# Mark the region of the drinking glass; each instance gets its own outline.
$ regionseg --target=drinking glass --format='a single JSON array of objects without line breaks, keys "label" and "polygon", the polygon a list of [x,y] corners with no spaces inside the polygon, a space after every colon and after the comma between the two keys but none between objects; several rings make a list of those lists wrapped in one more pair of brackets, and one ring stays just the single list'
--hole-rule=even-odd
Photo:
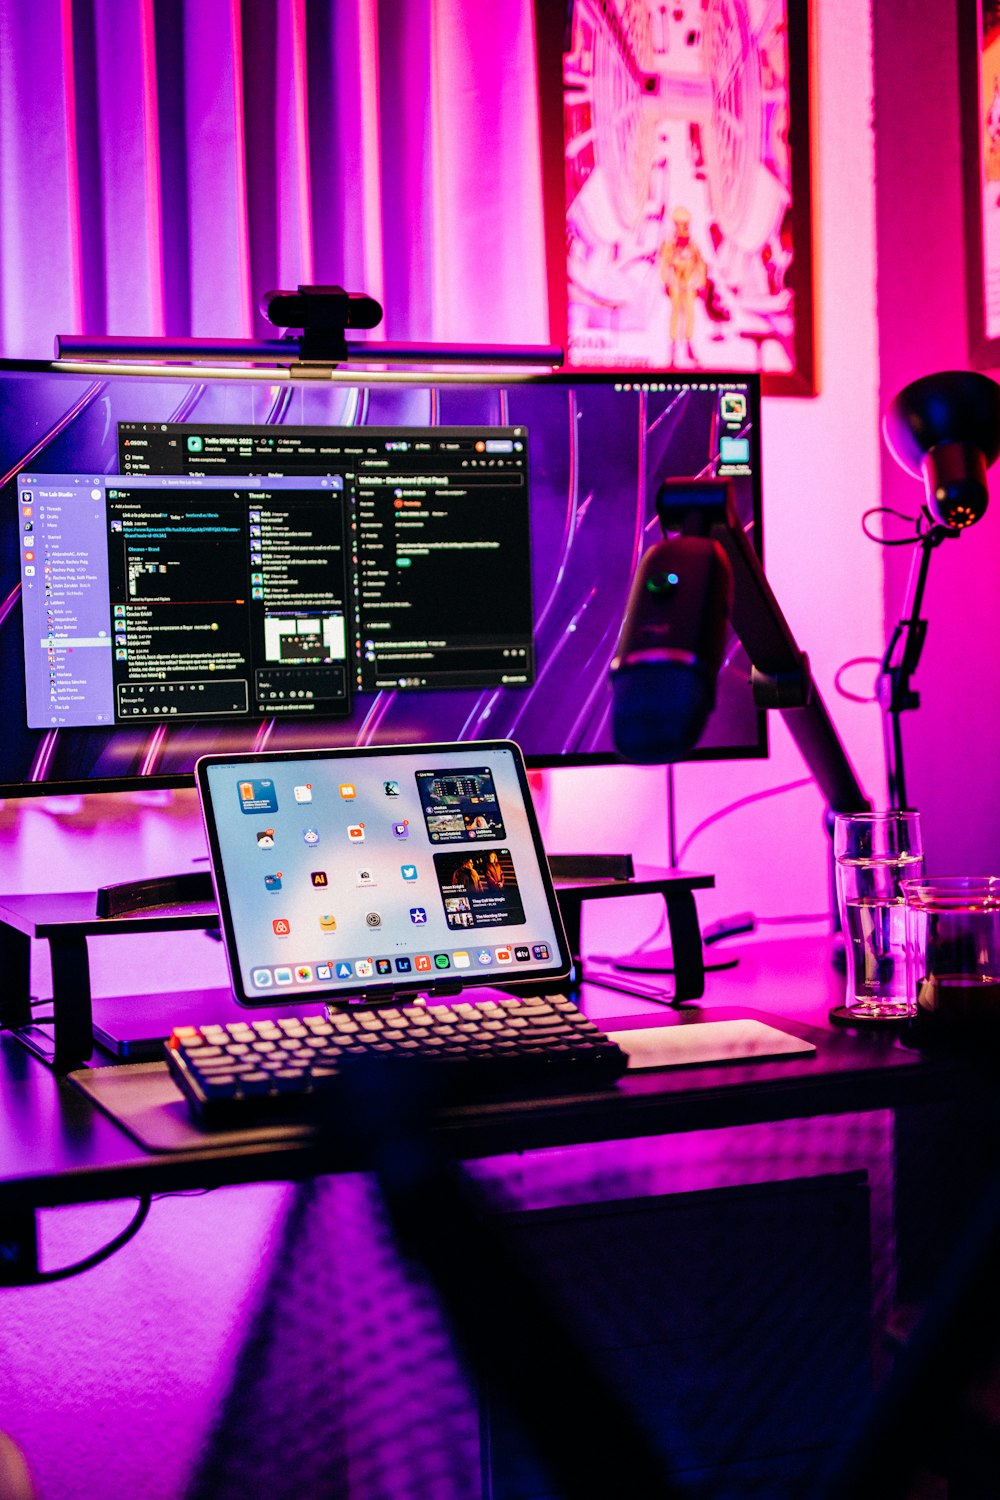
[{"label": "drinking glass", "polygon": [[917,1014],[921,1021],[971,1035],[1000,1035],[1000,877],[927,877],[904,880],[910,946],[915,962]]},{"label": "drinking glass", "polygon": [[923,875],[923,850],[919,813],[912,811],[838,815],[833,828],[840,916],[846,942],[847,982],[843,1016],[855,1022],[899,1021],[915,1013],[916,977],[908,943],[903,880]]}]

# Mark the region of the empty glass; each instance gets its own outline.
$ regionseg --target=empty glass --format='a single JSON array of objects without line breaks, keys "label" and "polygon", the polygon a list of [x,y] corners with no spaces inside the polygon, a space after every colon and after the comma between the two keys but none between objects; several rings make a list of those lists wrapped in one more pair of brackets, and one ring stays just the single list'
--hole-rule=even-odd
[{"label": "empty glass", "polygon": [[840,815],[835,818],[834,839],[840,916],[846,942],[847,980],[845,1003],[841,1014],[858,1021],[899,1021],[915,1013],[916,978],[907,939],[905,901],[902,880],[923,874],[923,846],[918,812],[892,812]]},{"label": "empty glass", "polygon": [[1000,877],[928,877],[904,880],[910,945],[915,961],[917,1012],[921,1019],[971,1034],[989,1032],[1000,1035]]}]

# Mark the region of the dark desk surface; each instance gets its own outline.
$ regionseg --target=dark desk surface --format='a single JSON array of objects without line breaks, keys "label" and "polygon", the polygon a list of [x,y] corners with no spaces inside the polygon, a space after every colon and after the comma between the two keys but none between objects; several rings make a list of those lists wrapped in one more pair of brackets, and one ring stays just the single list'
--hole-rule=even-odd
[{"label": "dark desk surface", "polygon": [[[829,964],[829,941],[798,938],[782,942],[750,942],[739,948],[739,967],[709,976],[705,1000],[677,1014],[629,995],[586,985],[583,1007],[609,1029],[665,1024],[697,1024],[697,1017],[721,1019],[728,1014],[754,1014],[817,1043],[816,1055],[775,1061],[678,1068],[629,1075],[613,1088],[591,1094],[489,1104],[441,1112],[434,1132],[452,1155],[468,1158],[561,1145],[895,1106],[938,1096],[953,1087],[953,1069],[908,1048],[890,1031],[864,1035],[831,1027],[826,1012],[842,998],[843,980]],[[298,1179],[325,1170],[353,1170],[362,1166],[356,1146],[345,1140],[321,1158],[308,1137],[219,1146],[151,1156],[72,1084],[59,1078],[8,1034],[0,1039],[0,1207],[37,1207],[248,1181]]]}]

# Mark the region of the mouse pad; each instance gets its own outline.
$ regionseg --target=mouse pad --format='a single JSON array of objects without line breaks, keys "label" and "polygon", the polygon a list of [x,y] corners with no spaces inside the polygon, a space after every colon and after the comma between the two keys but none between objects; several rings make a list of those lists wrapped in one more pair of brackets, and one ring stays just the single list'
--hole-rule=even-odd
[{"label": "mouse pad", "polygon": [[760,1060],[785,1056],[801,1056],[816,1053],[816,1045],[759,1021],[750,1018],[719,1021],[702,1021],[623,1031],[611,1032],[610,1037],[628,1054],[628,1071],[731,1061]]}]

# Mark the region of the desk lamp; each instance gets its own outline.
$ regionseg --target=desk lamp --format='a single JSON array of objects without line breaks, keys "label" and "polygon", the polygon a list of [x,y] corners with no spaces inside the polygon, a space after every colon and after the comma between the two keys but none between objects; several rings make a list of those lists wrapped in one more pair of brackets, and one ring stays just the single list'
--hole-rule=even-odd
[{"label": "desk lamp", "polygon": [[987,376],[975,372],[945,371],[920,378],[905,387],[890,404],[882,424],[888,450],[906,472],[923,481],[926,496],[921,510],[920,555],[902,617],[894,628],[880,666],[878,696],[883,715],[889,806],[896,811],[909,809],[904,774],[900,714],[920,706],[919,695],[909,686],[923,647],[928,622],[919,616],[932,552],[945,540],[954,539],[984,516],[988,502],[987,469],[1000,455],[1000,386]]}]

